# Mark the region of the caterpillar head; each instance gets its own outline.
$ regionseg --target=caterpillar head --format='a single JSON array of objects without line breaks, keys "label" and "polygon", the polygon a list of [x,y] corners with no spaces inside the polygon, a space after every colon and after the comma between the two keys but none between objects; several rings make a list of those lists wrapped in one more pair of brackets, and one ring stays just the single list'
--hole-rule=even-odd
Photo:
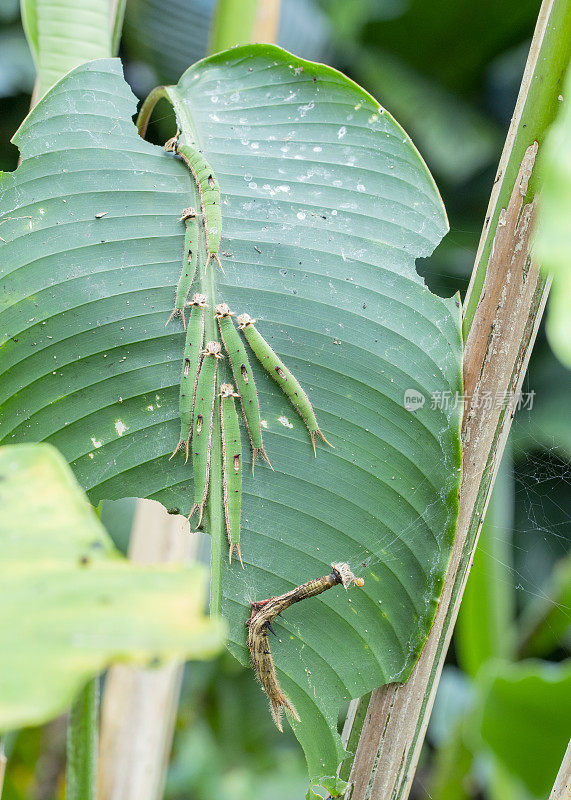
[{"label": "caterpillar head", "polygon": [[190,305],[198,307],[203,308],[207,306],[207,299],[206,295],[199,293],[195,293],[192,298]]},{"label": "caterpillar head", "polygon": [[176,135],[170,139],[165,143],[164,148],[166,152],[176,152],[178,148],[178,142],[180,131],[177,130]]},{"label": "caterpillar head", "polygon": [[235,392],[233,385],[225,383],[220,386],[220,395],[222,398],[233,397],[239,397],[239,394]]},{"label": "caterpillar head", "polygon": [[192,207],[188,207],[183,210],[181,214],[180,221],[187,221],[187,220],[196,218],[196,210]]},{"label": "caterpillar head", "polygon": [[217,319],[221,319],[225,317],[230,317],[234,314],[232,313],[229,307],[226,303],[222,303],[215,306],[215,315]]},{"label": "caterpillar head", "polygon": [[341,583],[346,589],[353,584],[361,588],[364,584],[364,580],[355,576],[352,572],[347,563],[338,562],[340,563],[332,563],[332,571],[337,583]]},{"label": "caterpillar head", "polygon": [[250,325],[254,325],[257,320],[250,317],[248,313],[242,313],[237,318],[237,322],[240,329],[244,329]]},{"label": "caterpillar head", "polygon": [[219,342],[213,341],[207,342],[203,351],[202,352],[205,357],[212,356],[218,359],[224,358],[221,352],[221,346]]}]

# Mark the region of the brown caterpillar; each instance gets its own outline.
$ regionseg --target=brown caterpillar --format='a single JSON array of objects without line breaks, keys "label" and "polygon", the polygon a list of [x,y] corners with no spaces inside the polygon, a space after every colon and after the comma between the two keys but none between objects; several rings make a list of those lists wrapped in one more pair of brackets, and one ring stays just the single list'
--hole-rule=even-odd
[{"label": "brown caterpillar", "polygon": [[268,630],[274,633],[271,623],[282,612],[299,601],[318,595],[336,585],[341,583],[346,589],[353,584],[361,588],[364,584],[363,579],[355,577],[347,563],[332,563],[332,572],[320,578],[311,580],[282,595],[251,603],[252,611],[250,619],[245,623],[248,627],[248,645],[253,665],[262,688],[269,698],[271,712],[278,730],[283,731],[280,717],[282,707],[290,711],[296,720],[300,721],[297,712],[280,687],[277,677],[268,639]]}]

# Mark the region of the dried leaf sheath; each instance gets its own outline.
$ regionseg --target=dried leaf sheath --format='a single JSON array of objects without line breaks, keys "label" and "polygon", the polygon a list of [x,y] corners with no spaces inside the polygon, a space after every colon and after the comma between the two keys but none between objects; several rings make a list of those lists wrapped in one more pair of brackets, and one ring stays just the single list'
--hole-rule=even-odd
[{"label": "dried leaf sheath", "polygon": [[299,716],[279,685],[268,639],[268,631],[276,617],[292,605],[303,600],[316,596],[340,583],[346,588],[353,584],[360,587],[364,584],[363,579],[356,578],[346,563],[333,563],[331,573],[320,578],[311,580],[280,596],[252,603],[252,614],[248,623],[248,644],[253,665],[261,685],[268,696],[272,715],[279,730],[283,730],[280,717],[282,707],[288,709],[299,722]]}]

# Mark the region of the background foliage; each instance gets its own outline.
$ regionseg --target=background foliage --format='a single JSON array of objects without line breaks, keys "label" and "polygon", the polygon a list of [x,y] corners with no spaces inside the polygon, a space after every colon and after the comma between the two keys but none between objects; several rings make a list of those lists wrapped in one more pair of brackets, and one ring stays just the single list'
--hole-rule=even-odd
[{"label": "background foliage", "polygon": [[[541,332],[523,389],[535,392],[533,409],[518,412],[512,429],[511,448],[479,548],[467,598],[448,661],[412,796],[418,798],[494,798],[521,800],[541,794],[537,784],[531,785],[524,769],[495,740],[483,715],[495,696],[504,703],[509,687],[517,683],[507,662],[533,657],[555,662],[559,683],[564,684],[570,569],[563,560],[571,510],[568,463],[571,456],[571,434],[564,415],[571,378],[555,358]],[[500,6],[489,0],[475,6],[468,0],[460,0],[452,6],[442,0],[427,4],[419,0],[324,0],[319,6],[300,2],[290,24],[297,25],[288,41],[284,18],[279,43],[306,57],[323,58],[363,84],[401,121],[423,153],[444,197],[452,230],[433,256],[419,266],[431,287],[447,294],[466,287],[502,143],[513,107],[539,5],[535,0],[508,0]],[[276,733],[266,712],[265,699],[250,675],[228,656],[187,669],[166,795],[170,799],[219,797],[284,799],[302,796],[306,785],[304,762],[293,737]],[[181,18],[180,0],[138,0],[128,3],[127,32],[122,53],[131,85],[140,96],[162,80],[176,81],[184,68],[203,54],[204,36],[193,42],[191,22]],[[0,169],[14,169],[18,152],[7,142],[27,112],[33,75],[31,60],[21,31],[16,0],[5,0],[0,9],[0,87],[4,112],[0,120]],[[14,800],[61,797],[62,750],[57,721],[46,728],[29,730],[9,738],[10,765],[4,797]],[[103,515],[116,542],[126,542],[133,504],[127,501],[108,505]],[[524,664],[534,677],[525,697],[532,699],[545,675],[545,664]],[[199,11],[207,21],[214,2],[193,0],[188,13]],[[161,23],[148,37],[148,15],[159,10]],[[530,728],[539,741],[546,725],[538,716]],[[307,51],[300,46],[303,32],[316,34]],[[158,142],[165,139],[160,120],[150,130]],[[156,52],[170,54],[159,66]],[[555,776],[544,775],[543,786]]]}]

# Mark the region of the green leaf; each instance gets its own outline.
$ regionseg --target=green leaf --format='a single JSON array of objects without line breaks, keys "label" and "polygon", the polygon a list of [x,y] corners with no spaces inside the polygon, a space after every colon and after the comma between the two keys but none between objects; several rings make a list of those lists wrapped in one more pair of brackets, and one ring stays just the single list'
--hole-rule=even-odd
[{"label": "green leaf", "polygon": [[211,657],[224,643],[224,626],[221,620],[205,618],[203,610],[207,576],[202,568],[136,566],[118,555],[60,453],[44,444],[0,447],[0,546],[3,554],[0,569],[0,637],[3,643],[0,658],[0,727],[2,731],[45,722],[67,708],[82,684],[115,661],[146,664],[167,660]]},{"label": "green leaf", "polygon": [[565,751],[569,736],[569,720],[571,716],[571,664],[554,664],[538,661],[528,661],[512,665],[499,665],[490,671],[482,702],[481,723],[481,736],[497,757],[511,773],[519,776],[534,795],[542,797],[547,795],[553,783]]},{"label": "green leaf", "polygon": [[566,80],[560,96],[561,106],[556,120],[551,127],[540,155],[540,167],[542,171],[543,181],[535,240],[535,252],[544,270],[553,275],[553,280],[546,324],[546,331],[553,350],[559,359],[567,368],[571,368],[571,235],[569,223],[571,216],[571,101],[571,70],[568,66]]},{"label": "green leaf", "polygon": [[328,798],[334,798],[343,797],[349,784],[345,781],[335,776],[323,776],[314,780],[306,795],[306,800],[313,800],[317,797],[322,799],[324,795],[314,790],[317,788],[325,789],[328,793]]},{"label": "green leaf", "polygon": [[[43,96],[48,89],[65,74],[75,67],[89,60],[110,56],[118,38],[114,20],[110,20],[110,0],[91,0],[87,3],[74,0],[21,0],[22,21],[35,62],[39,84],[38,97]],[[121,21],[125,3],[120,1],[118,16]]]},{"label": "green leaf", "polygon": [[[231,621],[231,651],[248,664],[245,633],[250,601],[281,593],[330,570],[330,562],[344,560],[366,581],[364,590],[335,589],[287,611],[272,645],[280,679],[303,720],[294,726],[308,757],[311,775],[334,774],[342,753],[336,730],[338,706],[385,682],[406,679],[424,643],[435,613],[455,530],[460,462],[460,404],[445,400],[461,390],[460,301],[432,296],[415,270],[415,258],[428,255],[446,231],[446,216],[432,178],[405,132],[367,93],[333,69],[300,60],[276,47],[260,45],[233,50],[194,65],[168,93],[175,105],[184,139],[194,138],[216,171],[222,190],[223,236],[221,254],[226,276],[216,269],[200,279],[208,298],[259,318],[259,329],[308,391],[322,429],[336,449],[320,445],[315,460],[304,424],[269,377],[253,364],[265,427],[263,439],[276,472],[259,465],[254,478],[245,468],[241,543],[246,570],[228,562],[222,506],[219,436],[214,430],[208,527],[212,537],[212,605]],[[178,384],[184,336],[181,325],[165,328],[181,266],[183,235],[180,210],[199,201],[187,170],[179,160],[138,138],[131,123],[135,103],[115,61],[100,61],[78,68],[51,91],[16,134],[24,163],[2,182],[4,286],[10,307],[0,315],[0,329],[8,334],[2,349],[2,435],[6,441],[45,439],[59,446],[93,501],[139,495],[188,514],[192,501],[192,468],[181,459],[167,460],[178,439]],[[419,402],[412,412],[403,405],[409,390]],[[207,338],[217,337],[211,314],[206,318]]]}]

